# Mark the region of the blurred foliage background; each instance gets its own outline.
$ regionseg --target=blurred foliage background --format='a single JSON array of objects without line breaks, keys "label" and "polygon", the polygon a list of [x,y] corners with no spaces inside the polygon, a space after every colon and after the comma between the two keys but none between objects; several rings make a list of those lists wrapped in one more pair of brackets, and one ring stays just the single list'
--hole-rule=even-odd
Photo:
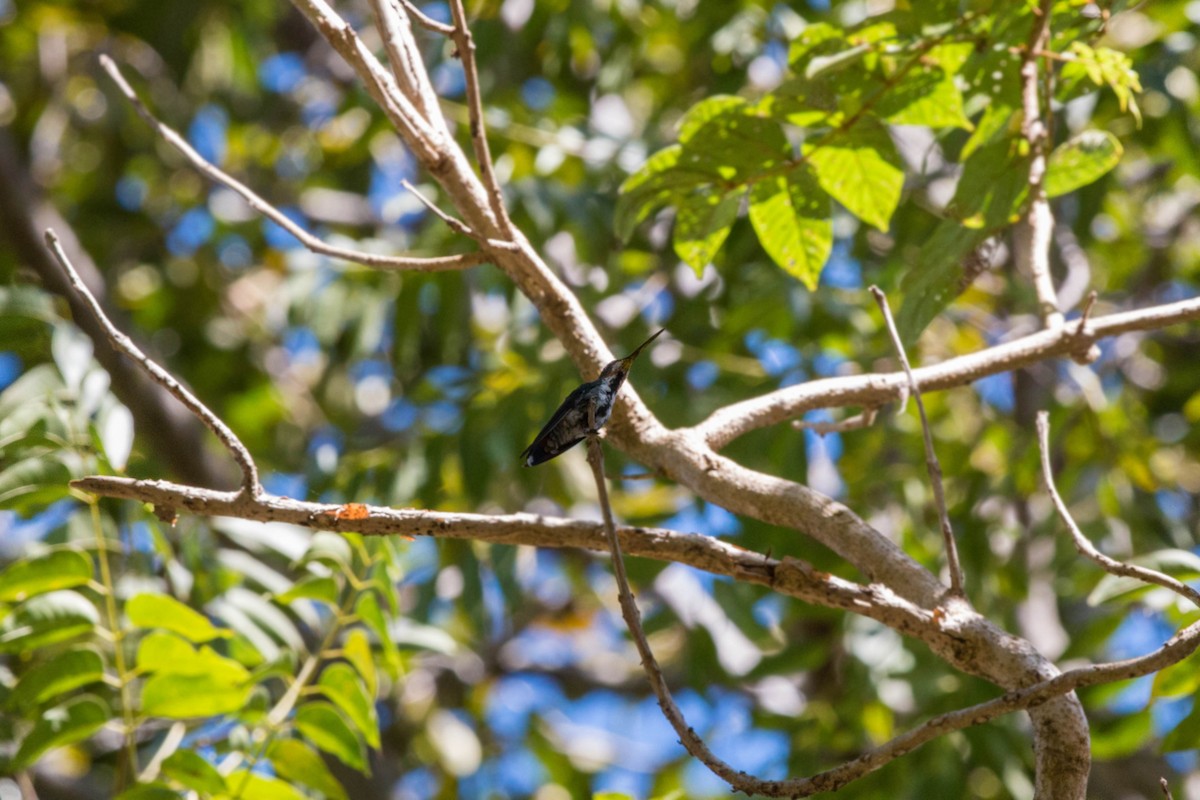
[{"label": "blurred foliage background", "polygon": [[[516,457],[579,376],[530,306],[493,266],[441,275],[379,273],[318,257],[193,170],[140,121],[97,68],[97,53],[111,53],[153,109],[203,153],[322,237],[374,250],[443,254],[465,246],[399,185],[406,178],[437,193],[337,56],[285,2],[0,1],[0,155],[9,197],[0,230],[0,560],[0,706],[1,795],[31,784],[41,797],[224,795],[247,797],[578,797],[594,792],[722,797],[728,789],[685,755],[657,709],[624,634],[606,561],[591,554],[442,541],[369,539],[182,515],[173,526],[132,505],[69,495],[67,478],[101,471],[170,479],[191,468],[229,488],[237,475],[195,449],[164,457],[160,430],[140,428],[34,264],[41,257],[19,229],[55,209],[95,262],[107,302],[136,337],[234,428],[256,456],[268,491],[292,497],[425,508],[599,515],[581,448],[536,471],[520,468]],[[874,282],[899,299],[955,171],[914,165],[889,230],[881,233],[834,209],[832,255],[813,292],[775,266],[742,218],[711,265],[696,272],[673,252],[669,209],[622,244],[612,226],[620,184],[674,137],[684,111],[714,93],[757,97],[785,80],[789,43],[814,21],[846,28],[892,8],[890,2],[700,3],[689,0],[490,0],[470,4],[493,152],[514,220],[579,295],[619,354],[663,324],[671,335],[631,379],[667,425],[693,424],[721,405],[814,377],[891,368],[890,347],[863,286]],[[973,603],[1063,665],[1147,653],[1196,614],[1160,591],[1126,593],[1074,553],[1041,489],[1031,419],[1039,408],[1052,409],[1060,485],[1085,531],[1115,557],[1143,556],[1197,575],[1200,389],[1195,329],[1109,339],[1096,364],[1051,363],[927,397]],[[886,628],[671,564],[629,563],[653,644],[691,724],[737,767],[770,779],[819,771],[926,718],[997,694]],[[1197,3],[1165,0],[1114,16],[1104,44],[1129,55],[1141,79],[1140,123],[1109,92],[1089,91],[1055,109],[1057,140],[1087,125],[1113,132],[1125,150],[1120,166],[1099,181],[1056,200],[1055,272],[1070,305],[1095,287],[1102,311],[1194,296],[1200,267]],[[933,568],[941,550],[913,408],[860,432],[822,437],[783,426],[750,434],[728,448],[734,459],[836,496]],[[1163,774],[1183,797],[1199,797],[1200,671],[1187,661],[1159,676],[1084,692],[1096,759],[1091,797],[1153,796]],[[851,796],[1031,797],[1032,758],[1023,716],[937,740],[847,789]],[[624,521],[702,533],[858,577],[798,534],[737,517],[661,480],[619,481],[615,509]],[[913,359],[929,363],[1034,329],[1034,294],[1009,265],[1002,255],[922,336]],[[444,40],[418,34],[448,117],[465,122],[462,69]],[[366,3],[338,4],[374,46]],[[937,144],[953,151],[967,134],[938,130]],[[609,471],[641,472],[610,448]],[[423,11],[448,20],[447,6],[433,1]]]}]

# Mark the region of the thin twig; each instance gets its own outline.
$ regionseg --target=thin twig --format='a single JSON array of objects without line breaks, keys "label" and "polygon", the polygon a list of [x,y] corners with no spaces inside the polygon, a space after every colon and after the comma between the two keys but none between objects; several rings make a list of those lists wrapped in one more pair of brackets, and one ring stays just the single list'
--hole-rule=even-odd
[{"label": "thin twig", "polygon": [[[638,650],[644,670],[662,712],[679,737],[681,744],[715,774],[735,788],[750,792],[742,787],[751,780],[762,782],[734,769],[715,755],[688,724],[673,697],[644,633],[637,604],[629,585],[609,500],[603,466],[603,450],[599,434],[588,433],[588,456],[597,488],[617,586],[619,602],[624,620]],[[594,404],[589,409],[589,429],[594,428]]]},{"label": "thin twig", "polygon": [[[915,373],[924,392],[947,389],[967,384],[987,376],[1010,371],[1078,352],[1082,344],[1134,331],[1151,331],[1182,323],[1200,320],[1200,297],[1091,318],[1082,335],[1077,335],[1072,325],[1056,330],[1043,330],[971,353],[950,358],[938,364],[916,368]],[[813,409],[855,406],[880,406],[897,400],[908,390],[906,378],[901,372],[822,378],[771,392],[719,408],[692,429],[712,448],[719,451],[736,439],[754,430],[783,422]]]},{"label": "thin twig", "polygon": [[869,427],[875,422],[879,408],[873,406],[865,409],[859,414],[837,421],[818,421],[796,420],[792,422],[792,428],[799,430],[809,430],[822,436],[832,433],[840,433]]},{"label": "thin twig", "polygon": [[956,543],[946,507],[941,467],[935,452],[931,433],[919,386],[911,368],[901,339],[897,330],[885,294],[876,286],[872,285],[869,290],[874,297],[882,313],[888,330],[906,375],[911,393],[919,412],[923,433],[926,461],[945,545],[952,592],[959,595],[963,594],[963,578]]},{"label": "thin twig", "polygon": [[163,387],[173,395],[211,430],[237,463],[242,472],[242,487],[244,492],[255,497],[263,490],[259,484],[256,466],[247,448],[225,423],[168,372],[143,353],[132,340],[113,325],[75,270],[53,230],[46,230],[45,237],[47,245],[67,275],[72,288],[84,301],[93,316],[102,327],[115,348],[123,352],[142,368],[150,378]]},{"label": "thin twig", "polygon": [[1059,516],[1070,532],[1076,549],[1080,554],[1092,560],[1108,573],[1164,587],[1181,596],[1200,608],[1200,592],[1188,585],[1159,571],[1118,561],[1100,552],[1084,535],[1073,518],[1056,487],[1050,460],[1048,411],[1038,411],[1037,420],[1037,431],[1043,477],[1047,488]]},{"label": "thin twig", "polygon": [[475,57],[475,45],[467,21],[463,0],[449,0],[454,26],[451,36],[455,44],[463,68],[469,113],[469,130],[480,174],[486,190],[490,207],[500,230],[511,235],[511,224],[504,203],[503,193],[496,176],[488,144]]},{"label": "thin twig", "polygon": [[1166,778],[1160,777],[1160,788],[1166,800],[1173,800],[1173,797],[1169,787],[1169,784]]},{"label": "thin twig", "polygon": [[410,16],[419,24],[429,30],[449,37],[455,31],[454,26],[443,23],[433,19],[424,13],[410,0],[399,0]]},{"label": "thin twig", "polygon": [[450,216],[426,197],[407,179],[402,179],[402,186],[415,196],[428,210],[436,216],[455,232],[464,236],[475,239],[479,238],[478,234],[463,222]]},{"label": "thin twig", "polygon": [[1085,300],[1081,315],[1078,321],[1075,333],[1076,336],[1086,336],[1087,326],[1098,296],[1096,291],[1092,290],[1088,294]]},{"label": "thin twig", "polygon": [[460,270],[488,261],[488,255],[479,252],[450,256],[427,258],[396,256],[369,253],[331,245],[311,234],[281,211],[245,185],[206,159],[189,144],[185,138],[157,118],[139,98],[111,58],[101,54],[100,63],[122,93],[151,128],[185,157],[194,167],[211,180],[226,186],[238,194],[256,211],[286,230],[310,250],[319,254],[383,269],[422,271],[426,272]]},{"label": "thin twig", "polygon": [[1053,0],[1043,0],[1034,11],[1036,17],[1030,31],[1030,37],[1023,54],[1020,72],[1022,99],[1021,137],[1028,143],[1031,156],[1028,180],[1030,203],[1028,214],[1017,227],[1015,239],[1017,262],[1030,272],[1038,299],[1039,308],[1045,327],[1054,329],[1063,325],[1064,317],[1058,306],[1058,300],[1050,269],[1050,250],[1054,221],[1044,186],[1050,140],[1050,130],[1043,117],[1039,88],[1038,58],[1049,42]]}]

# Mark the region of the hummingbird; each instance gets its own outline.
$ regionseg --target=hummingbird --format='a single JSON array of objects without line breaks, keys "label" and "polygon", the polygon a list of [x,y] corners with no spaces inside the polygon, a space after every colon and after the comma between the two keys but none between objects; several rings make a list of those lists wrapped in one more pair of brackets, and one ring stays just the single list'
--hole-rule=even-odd
[{"label": "hummingbird", "polygon": [[588,434],[598,432],[609,420],[616,397],[638,355],[666,329],[660,329],[634,350],[629,356],[608,363],[596,380],[584,383],[569,394],[531,444],[521,454],[522,463],[527,467],[538,465],[559,455],[582,441]]}]

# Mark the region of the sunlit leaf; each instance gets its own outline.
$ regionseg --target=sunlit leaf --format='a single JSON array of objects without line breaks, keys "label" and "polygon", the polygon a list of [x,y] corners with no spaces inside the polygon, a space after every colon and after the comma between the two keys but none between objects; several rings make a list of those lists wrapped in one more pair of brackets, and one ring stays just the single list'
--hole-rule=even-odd
[{"label": "sunlit leaf", "polygon": [[92,579],[93,567],[91,559],[85,554],[76,550],[56,550],[43,555],[14,562],[0,574],[0,602],[22,601],[31,596],[60,589],[65,589],[86,584]]},{"label": "sunlit leaf", "polygon": [[103,679],[105,665],[100,655],[91,649],[76,649],[61,653],[52,659],[30,669],[21,676],[9,697],[10,704],[21,710],[26,711],[44,702],[77,688]]},{"label": "sunlit leaf", "polygon": [[154,631],[143,638],[138,647],[136,663],[139,669],[148,673],[163,673],[194,676],[203,675],[217,683],[229,686],[240,686],[250,679],[250,672],[238,662],[217,653],[208,646],[197,647],[172,634],[160,631]]},{"label": "sunlit leaf", "polygon": [[267,753],[279,777],[314,789],[332,800],[345,800],[347,796],[346,792],[317,753],[305,743],[295,739],[275,739],[271,744]]},{"label": "sunlit leaf", "polygon": [[300,599],[316,600],[334,608],[338,607],[338,587],[334,578],[326,576],[322,577],[309,576],[296,583],[286,592],[276,597],[277,601],[281,603],[290,603]]},{"label": "sunlit leaf", "polygon": [[366,752],[362,742],[355,734],[345,719],[335,707],[325,702],[310,702],[298,708],[294,720],[295,725],[300,734],[319,749],[336,757],[348,766],[361,772],[367,772]]},{"label": "sunlit leaf", "polygon": [[230,774],[227,779],[227,784],[237,797],[247,800],[306,800],[305,795],[286,782],[278,778],[243,770],[239,770]]},{"label": "sunlit leaf", "polygon": [[138,594],[127,602],[125,610],[132,624],[142,628],[160,628],[172,631],[194,642],[202,642],[228,635],[228,632],[213,625],[205,616],[172,597],[164,594]]},{"label": "sunlit leaf", "polygon": [[887,90],[874,109],[877,115],[891,124],[920,125],[935,128],[971,128],[971,124],[965,113],[962,96],[954,82],[952,75],[935,68],[918,69],[911,70],[896,86]]},{"label": "sunlit leaf", "polygon": [[821,188],[857,217],[881,230],[886,230],[893,212],[899,202],[904,176],[900,158],[885,127],[872,117],[865,117],[847,131],[837,133],[824,142],[805,146],[805,155],[815,171]]},{"label": "sunlit leaf", "polygon": [[41,647],[91,633],[99,621],[99,615],[93,604],[83,596],[71,590],[61,590],[40,595],[32,598],[20,606],[0,623],[0,652],[31,652]]},{"label": "sunlit leaf", "polygon": [[1079,134],[1055,148],[1048,160],[1044,186],[1047,197],[1055,197],[1066,194],[1091,183],[1106,174],[1119,163],[1123,153],[1123,149],[1117,137],[1108,131],[1088,130]]},{"label": "sunlit leaf", "polygon": [[358,675],[350,666],[340,662],[328,665],[321,673],[317,685],[329,700],[340,709],[372,748],[378,748],[380,744],[377,718],[373,700],[367,693]]},{"label": "sunlit leaf", "polygon": [[48,750],[83,740],[89,737],[105,724],[110,716],[110,710],[99,700],[92,697],[82,697],[59,706],[45,710],[30,732],[22,741],[13,760],[13,765],[19,769],[29,766]]},{"label": "sunlit leaf", "polygon": [[142,688],[140,709],[143,714],[178,719],[206,717],[238,711],[246,704],[252,687],[249,683],[242,685],[231,685],[218,676],[200,674],[158,673],[147,679]]},{"label": "sunlit leaf", "polygon": [[742,195],[738,192],[723,196],[708,192],[699,192],[687,196],[678,209],[673,239],[675,252],[698,276],[702,275],[706,266],[712,262],[727,237],[736,218]]},{"label": "sunlit leaf", "polygon": [[366,685],[368,694],[374,698],[378,687],[378,679],[370,643],[368,638],[361,628],[354,628],[347,636],[343,645],[343,654],[346,658],[355,668]]},{"label": "sunlit leaf", "polygon": [[783,176],[765,179],[755,184],[750,195],[749,217],[763,247],[777,264],[811,290],[816,288],[820,273],[829,256],[833,241],[829,198],[806,169],[800,167]]}]

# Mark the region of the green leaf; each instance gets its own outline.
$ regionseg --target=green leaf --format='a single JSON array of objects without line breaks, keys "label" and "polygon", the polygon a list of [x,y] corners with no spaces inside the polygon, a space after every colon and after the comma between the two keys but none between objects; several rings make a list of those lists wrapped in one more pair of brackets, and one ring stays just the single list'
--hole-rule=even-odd
[{"label": "green leaf", "polygon": [[680,165],[726,185],[748,181],[754,176],[781,166],[792,156],[792,150],[777,120],[768,117],[745,101],[740,99],[735,103],[725,105],[701,124],[690,129],[688,138],[681,140],[683,151],[680,156]]},{"label": "green leaf", "polygon": [[820,146],[805,146],[805,155],[816,172],[820,186],[851,213],[879,229],[886,231],[892,214],[899,202],[904,176],[899,156],[885,127],[873,117],[865,117],[848,130],[838,133]]},{"label": "green leaf", "polygon": [[31,652],[42,647],[91,633],[99,621],[98,612],[87,598],[71,590],[61,590],[37,596],[27,601],[0,623],[0,652],[12,653],[21,652]]},{"label": "green leaf", "polygon": [[9,697],[9,704],[23,711],[28,711],[45,701],[80,687],[103,679],[104,665],[100,654],[88,649],[77,649],[64,652],[47,662],[34,667],[21,676]]},{"label": "green leaf", "polygon": [[228,785],[240,800],[307,800],[304,795],[286,782],[277,778],[243,770],[239,770],[230,774],[227,780]]},{"label": "green leaf", "polygon": [[1118,164],[1123,154],[1123,149],[1117,137],[1108,131],[1089,130],[1081,133],[1056,148],[1048,159],[1044,186],[1047,197],[1061,196],[1091,183],[1106,174]]},{"label": "green leaf", "polygon": [[800,166],[785,177],[774,177],[760,181],[753,186],[750,197],[749,217],[763,247],[777,264],[811,290],[816,288],[820,272],[832,248],[832,230],[829,198],[804,166]]},{"label": "green leaf", "polygon": [[0,574],[0,602],[22,601],[32,596],[55,590],[66,589],[86,584],[92,579],[93,567],[90,557],[76,550],[58,550],[46,554],[13,563]]},{"label": "green leaf", "polygon": [[191,676],[204,675],[219,684],[232,687],[240,686],[250,680],[250,672],[237,661],[223,656],[206,646],[198,648],[170,633],[155,631],[143,638],[139,645],[137,653],[137,667],[144,672]]},{"label": "green leaf", "polygon": [[360,628],[354,628],[347,636],[343,646],[343,656],[354,666],[365,683],[369,696],[375,696],[378,688],[378,679],[369,639]]},{"label": "green leaf", "polygon": [[[1200,556],[1185,550],[1169,548],[1128,559],[1129,563],[1157,570],[1169,574],[1182,581],[1192,580],[1200,576]],[[1106,574],[1087,597],[1087,604],[1094,606],[1119,598],[1127,602],[1156,587],[1134,578]]]},{"label": "green leaf", "polygon": [[623,241],[628,240],[636,227],[648,218],[656,210],[676,197],[681,196],[699,186],[712,181],[715,176],[709,173],[681,166],[682,146],[677,144],[659,151],[650,157],[641,168],[622,183],[616,207],[614,223],[617,234]]},{"label": "green leaf", "polygon": [[922,246],[913,266],[903,279],[904,297],[896,319],[898,332],[906,345],[912,345],[930,322],[948,306],[968,285],[968,272],[964,268],[964,260],[989,237],[988,231],[964,227],[953,220],[943,220]]},{"label": "green leaf", "polygon": [[298,709],[294,719],[296,729],[311,743],[319,749],[334,756],[348,766],[364,773],[368,772],[365,749],[362,742],[354,733],[344,718],[335,707],[325,702],[310,702]]},{"label": "green leaf", "polygon": [[316,790],[331,800],[347,800],[346,792],[317,753],[305,743],[295,739],[275,739],[271,744],[267,754],[279,776],[293,783],[298,783]]},{"label": "green leaf", "polygon": [[877,115],[891,124],[918,125],[934,128],[960,128],[970,130],[972,126],[965,113],[962,96],[950,75],[935,67],[910,71],[898,84],[887,91],[873,109]]},{"label": "green leaf", "polygon": [[387,622],[380,607],[376,594],[372,591],[368,591],[361,596],[355,606],[355,613],[376,636],[381,645],[386,663],[392,668],[399,667],[399,651],[389,631]]},{"label": "green leaf", "polygon": [[739,191],[723,196],[710,192],[700,192],[689,195],[679,207],[674,230],[674,248],[677,255],[694,270],[697,276],[701,276],[706,266],[712,262],[727,237],[736,218],[743,192]]},{"label": "green leaf", "polygon": [[284,593],[275,597],[278,602],[286,604],[301,599],[315,600],[326,604],[334,608],[338,608],[338,586],[333,577],[322,577],[310,576],[298,582]]},{"label": "green leaf", "polygon": [[743,109],[747,106],[747,101],[740,97],[732,95],[714,95],[697,103],[687,110],[680,121],[678,138],[681,143],[686,143],[705,125],[711,121],[731,111]]},{"label": "green leaf", "polygon": [[815,23],[806,26],[799,36],[789,44],[789,64],[796,72],[804,72],[810,60],[819,54],[828,54],[838,52],[849,47],[841,29],[827,23]]},{"label": "green leaf", "polygon": [[172,597],[166,595],[145,593],[134,596],[126,604],[126,613],[133,625],[143,628],[161,628],[175,632],[193,642],[202,642],[228,635],[228,631],[214,626],[204,615]]},{"label": "green leaf", "polygon": [[380,745],[378,722],[372,697],[369,697],[362,682],[353,668],[346,664],[340,662],[328,665],[322,672],[318,681],[318,687],[345,715],[372,748],[378,749]]},{"label": "green leaf", "polygon": [[216,768],[201,756],[190,750],[177,750],[162,762],[161,773],[163,777],[174,781],[187,788],[203,794],[216,795],[227,791],[226,782]]},{"label": "green leaf", "polygon": [[74,477],[70,469],[57,454],[38,454],[13,463],[0,472],[0,507],[16,511],[21,514],[37,510],[69,495],[69,481]]},{"label": "green leaf", "polygon": [[22,741],[12,764],[17,769],[23,769],[31,765],[49,749],[60,747],[86,739],[106,723],[110,717],[110,711],[101,701],[92,697],[83,697],[44,711],[32,730]]},{"label": "green leaf", "polygon": [[186,719],[232,713],[245,706],[253,686],[250,682],[240,686],[227,684],[221,677],[205,674],[191,675],[175,673],[159,673],[148,678],[142,688],[140,709],[143,714],[176,719]]}]

